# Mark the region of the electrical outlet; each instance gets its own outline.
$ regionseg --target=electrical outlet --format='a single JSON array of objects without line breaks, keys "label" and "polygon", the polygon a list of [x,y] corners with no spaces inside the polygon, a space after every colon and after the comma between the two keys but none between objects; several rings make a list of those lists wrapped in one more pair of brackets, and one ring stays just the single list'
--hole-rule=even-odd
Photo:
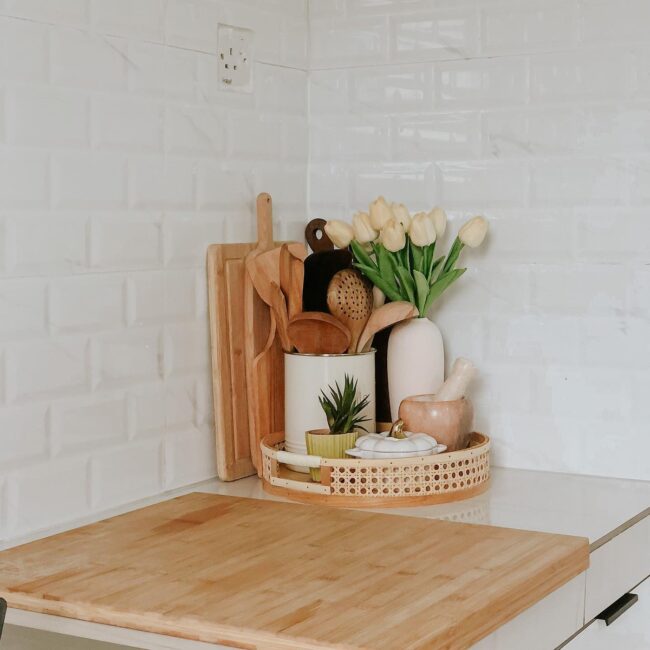
[{"label": "electrical outlet", "polygon": [[254,34],[252,30],[234,26],[218,24],[218,41],[219,83],[221,87],[242,92],[252,92],[252,85],[253,40]]}]

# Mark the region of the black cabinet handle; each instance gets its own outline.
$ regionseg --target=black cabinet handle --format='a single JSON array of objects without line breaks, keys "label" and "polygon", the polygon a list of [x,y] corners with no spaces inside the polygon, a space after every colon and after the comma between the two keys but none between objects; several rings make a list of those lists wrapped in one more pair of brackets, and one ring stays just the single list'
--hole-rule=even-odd
[{"label": "black cabinet handle", "polygon": [[1,639],[7,607],[7,603],[5,599],[1,598],[0,599],[0,639]]},{"label": "black cabinet handle", "polygon": [[597,614],[596,619],[605,621],[606,625],[608,626],[618,618],[633,605],[638,601],[638,594],[627,593],[609,606],[598,615]]}]

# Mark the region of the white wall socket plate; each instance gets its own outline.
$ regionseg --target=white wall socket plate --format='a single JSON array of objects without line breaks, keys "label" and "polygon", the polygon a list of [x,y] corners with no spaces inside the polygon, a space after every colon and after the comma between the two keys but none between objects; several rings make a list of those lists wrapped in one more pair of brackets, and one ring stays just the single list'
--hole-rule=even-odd
[{"label": "white wall socket plate", "polygon": [[243,92],[251,92],[253,87],[253,77],[252,73],[254,32],[249,29],[223,24],[218,24],[218,64],[219,84],[221,88]]}]

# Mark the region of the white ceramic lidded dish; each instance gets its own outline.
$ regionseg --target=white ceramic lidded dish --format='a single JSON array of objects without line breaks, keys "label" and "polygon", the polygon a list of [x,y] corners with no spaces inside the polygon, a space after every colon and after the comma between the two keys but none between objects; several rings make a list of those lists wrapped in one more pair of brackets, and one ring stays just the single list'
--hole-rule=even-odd
[{"label": "white ceramic lidded dish", "polygon": [[[295,353],[285,353],[285,449],[289,452],[306,455],[305,431],[327,428],[327,421],[318,399],[321,392],[337,382],[343,387],[345,374],[349,375],[358,381],[358,398],[369,395],[369,404],[361,413],[369,419],[362,425],[369,431],[376,430],[375,413],[375,349],[368,352],[353,354],[318,355]],[[309,468],[289,465],[290,469],[307,473]]]}]

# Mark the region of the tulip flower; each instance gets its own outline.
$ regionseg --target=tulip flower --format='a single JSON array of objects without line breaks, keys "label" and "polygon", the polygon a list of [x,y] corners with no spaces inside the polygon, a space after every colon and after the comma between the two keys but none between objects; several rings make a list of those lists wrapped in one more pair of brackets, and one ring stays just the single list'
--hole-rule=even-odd
[{"label": "tulip flower", "polygon": [[447,217],[446,213],[443,209],[439,207],[434,207],[428,214],[429,218],[433,221],[436,232],[437,237],[439,238],[443,236],[445,232],[447,224]]},{"label": "tulip flower", "polygon": [[380,235],[380,241],[387,250],[391,252],[397,252],[403,249],[406,244],[406,236],[404,228],[399,222],[392,218],[381,230]]},{"label": "tulip flower", "polygon": [[379,231],[390,221],[395,217],[390,206],[386,201],[382,195],[370,204],[369,209],[369,216],[372,227],[376,230]]},{"label": "tulip flower", "polygon": [[391,208],[394,216],[397,221],[403,226],[404,230],[408,232],[411,220],[411,217],[409,212],[404,204],[391,203]]},{"label": "tulip flower", "polygon": [[352,219],[352,226],[355,240],[362,244],[374,241],[377,237],[378,233],[372,226],[368,213],[362,212],[357,212]]},{"label": "tulip flower", "polygon": [[327,222],[324,228],[325,232],[337,248],[347,248],[354,237],[354,232],[352,226],[342,221],[336,220],[332,220]]},{"label": "tulip flower", "polygon": [[483,216],[476,216],[464,224],[459,230],[458,237],[463,244],[471,248],[475,248],[481,245],[487,233],[488,227],[488,222]]},{"label": "tulip flower", "polygon": [[411,240],[416,246],[427,246],[435,242],[437,234],[433,220],[425,212],[419,212],[413,216],[408,233]]}]

